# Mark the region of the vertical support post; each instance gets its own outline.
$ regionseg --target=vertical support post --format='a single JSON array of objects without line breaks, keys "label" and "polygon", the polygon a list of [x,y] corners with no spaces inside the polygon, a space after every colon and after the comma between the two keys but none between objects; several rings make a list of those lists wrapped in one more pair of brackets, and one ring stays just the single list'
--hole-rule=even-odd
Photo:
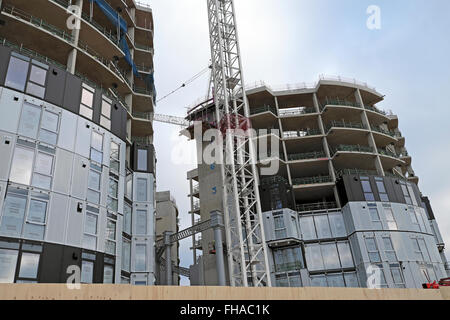
[{"label": "vertical support post", "polygon": [[166,285],[171,286],[172,284],[172,269],[171,248],[171,244],[170,237],[172,236],[173,232],[167,231],[163,233],[165,250],[165,261],[166,267],[165,265],[166,273]]},{"label": "vertical support post", "polygon": [[216,210],[211,212],[211,226],[214,231],[215,248],[216,254],[216,268],[218,275],[218,282],[219,286],[225,286],[226,284],[225,270],[222,234],[222,228],[224,228],[223,217],[222,213]]}]

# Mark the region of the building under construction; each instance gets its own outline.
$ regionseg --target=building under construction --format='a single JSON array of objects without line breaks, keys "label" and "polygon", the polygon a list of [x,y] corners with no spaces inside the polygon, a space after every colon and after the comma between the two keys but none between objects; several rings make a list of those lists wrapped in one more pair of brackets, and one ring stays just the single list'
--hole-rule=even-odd
[{"label": "building under construction", "polygon": [[[377,107],[384,96],[366,84],[353,80],[321,77],[319,83],[275,90],[262,83],[246,89],[252,126],[259,134],[254,140],[268,140],[268,151],[258,155],[260,204],[262,209],[265,240],[267,244],[272,285],[284,287],[316,286],[345,287],[365,287],[374,267],[381,269],[380,286],[388,288],[421,288],[423,283],[447,277],[448,267],[444,253],[444,244],[429,201],[418,189],[418,179],[411,166],[412,160],[405,146],[405,139],[400,132],[398,118],[390,112],[383,111]],[[192,224],[197,224],[210,219],[210,212],[221,208],[223,181],[218,167],[203,163],[187,174],[190,186]],[[191,238],[194,262],[191,268],[191,285],[218,285],[215,238],[212,229]],[[208,102],[191,109],[187,120],[213,124],[215,117],[214,102]],[[262,168],[275,164],[280,165],[276,174],[262,175]],[[202,156],[209,142],[197,141],[198,154]],[[228,263],[224,264],[229,284]]]}]

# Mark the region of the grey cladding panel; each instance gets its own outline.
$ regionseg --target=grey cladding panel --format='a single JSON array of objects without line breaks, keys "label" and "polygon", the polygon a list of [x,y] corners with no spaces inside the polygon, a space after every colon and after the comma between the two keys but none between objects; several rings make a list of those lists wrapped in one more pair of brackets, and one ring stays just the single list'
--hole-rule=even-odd
[{"label": "grey cladding panel", "polygon": [[68,110],[74,113],[78,114],[80,106],[81,98],[81,84],[82,86],[81,80],[77,77],[69,73],[66,73],[66,80],[64,92],[64,100],[63,107]]},{"label": "grey cladding panel", "polygon": [[3,86],[5,81],[7,71],[9,63],[9,59],[11,51],[11,49],[7,47],[1,46],[0,47],[0,85]]},{"label": "grey cladding panel", "polygon": [[100,119],[102,100],[102,92],[100,89],[96,89],[94,96],[93,113],[93,122],[97,124],[100,124]]},{"label": "grey cladding panel", "polygon": [[111,114],[111,132],[115,135],[123,140],[125,140],[124,136],[123,135],[124,127],[126,131],[126,117],[124,122],[123,117],[123,113],[124,109],[126,115],[126,110],[115,100],[114,99],[112,103]]},{"label": "grey cladding panel", "polygon": [[121,107],[122,115],[121,132],[120,136],[119,134],[118,136],[121,140],[126,141],[127,131],[127,111],[126,109]]},{"label": "grey cladding panel", "polygon": [[40,271],[41,269],[39,282],[44,283],[58,283],[63,281],[64,277],[62,267],[64,248],[64,246],[47,243],[44,246],[42,256],[41,258]]},{"label": "grey cladding panel", "polygon": [[47,80],[47,87],[45,96],[45,100],[49,102],[58,106],[63,106],[64,98],[64,94],[66,79],[66,71],[59,68],[51,64],[48,71]]}]

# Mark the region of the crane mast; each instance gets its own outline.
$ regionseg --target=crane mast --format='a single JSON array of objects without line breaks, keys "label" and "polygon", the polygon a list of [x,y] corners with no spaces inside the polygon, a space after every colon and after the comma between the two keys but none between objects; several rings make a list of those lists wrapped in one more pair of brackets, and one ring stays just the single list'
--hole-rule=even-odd
[{"label": "crane mast", "polygon": [[[223,153],[221,155],[221,170],[223,182],[223,188],[222,192],[230,283],[233,286],[271,286],[268,261],[267,248],[264,232],[258,185],[258,172],[256,166],[256,152],[252,135],[233,133],[228,129],[224,139]],[[226,129],[239,127],[238,118],[242,115],[249,119],[249,108],[245,92],[237,30],[234,4],[233,0],[207,0],[211,50],[212,70],[212,75],[211,79],[214,93],[215,110],[217,123],[222,123],[225,119]]]}]

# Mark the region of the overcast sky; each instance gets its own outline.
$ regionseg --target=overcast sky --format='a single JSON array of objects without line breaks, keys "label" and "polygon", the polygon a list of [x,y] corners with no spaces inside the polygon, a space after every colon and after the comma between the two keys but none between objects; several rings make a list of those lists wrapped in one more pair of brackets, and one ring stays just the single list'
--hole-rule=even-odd
[{"label": "overcast sky", "polygon": [[[315,82],[321,74],[355,78],[377,88],[387,98],[378,106],[392,111],[399,116],[399,127],[406,139],[406,146],[413,159],[413,168],[420,179],[419,186],[424,195],[429,196],[443,237],[450,245],[450,141],[450,99],[450,42],[447,37],[450,27],[450,1],[446,0],[273,0],[235,0],[245,79],[247,84],[262,80],[273,86],[303,82]],[[160,98],[209,65],[210,55],[206,0],[145,0],[152,6],[155,22],[155,74],[157,90]],[[155,123],[155,145],[158,159],[157,184],[158,191],[170,190],[177,200],[181,221],[181,229],[190,226],[189,205],[187,194],[189,190],[186,174],[195,164],[180,164],[172,161],[172,153],[182,145],[193,150],[193,145],[183,138],[177,138],[179,127]],[[201,97],[206,95],[208,78],[204,76],[191,85],[157,104],[156,113],[185,116],[187,107]],[[366,11],[370,5],[378,5],[381,10],[381,30],[368,30],[366,23],[369,16]],[[184,240],[180,248],[181,265],[188,266],[192,263],[192,254],[189,248],[191,240]],[[182,284],[189,284],[184,278]]]}]

